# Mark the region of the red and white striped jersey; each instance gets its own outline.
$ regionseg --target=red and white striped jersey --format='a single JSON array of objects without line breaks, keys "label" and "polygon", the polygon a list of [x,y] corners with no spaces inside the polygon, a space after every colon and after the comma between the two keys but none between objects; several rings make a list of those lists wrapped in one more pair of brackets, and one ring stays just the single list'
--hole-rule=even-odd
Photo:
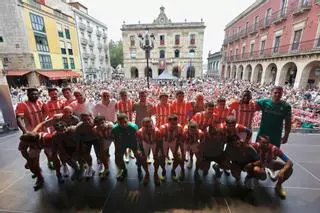
[{"label": "red and white striped jersey", "polygon": [[155,114],[156,122],[156,126],[159,128],[163,125],[167,123],[168,121],[168,116],[171,114],[170,109],[170,104],[165,105],[161,105],[160,103],[158,104],[152,108],[153,114]]},{"label": "red and white striped jersey", "polygon": [[230,114],[230,109],[227,107],[226,107],[223,109],[222,109],[215,107],[214,109],[214,113],[216,116],[215,122],[216,124],[223,123],[227,120],[226,119]]},{"label": "red and white striped jersey", "polygon": [[126,100],[128,101],[124,102],[121,100],[119,100],[116,105],[117,109],[118,109],[119,113],[123,113],[127,114],[129,121],[132,121],[133,107],[133,102],[130,100]]},{"label": "red and white striped jersey", "polygon": [[168,122],[160,127],[160,132],[161,136],[164,140],[164,141],[168,142],[177,141],[181,141],[183,136],[183,127],[179,124],[175,127],[172,129],[170,128]]},{"label": "red and white striped jersey", "polygon": [[206,111],[202,111],[204,112],[199,112],[195,114],[192,118],[193,121],[197,122],[198,126],[199,124],[199,129],[204,130],[209,126],[213,125],[215,121],[216,117],[216,116],[217,115],[213,114],[209,116]]},{"label": "red and white striped jersey", "polygon": [[18,103],[17,107],[16,108],[16,115],[19,115],[24,117],[24,119],[25,127],[27,131],[31,131],[40,123],[44,120],[44,117],[42,109],[43,105],[43,103],[39,100],[38,100],[35,102],[26,101]]},{"label": "red and white striped jersey", "polygon": [[144,127],[143,127],[139,129],[136,134],[137,135],[137,139],[139,143],[146,142],[144,143],[153,144],[157,142],[155,141],[159,141],[161,138],[160,130],[156,127],[155,126],[149,134],[148,134],[145,129]]},{"label": "red and white striped jersey", "polygon": [[68,99],[63,99],[62,102],[63,102],[62,106],[62,110],[65,106],[68,106],[72,104],[72,103],[77,101],[74,97],[73,99],[67,100]]},{"label": "red and white striped jersey", "polygon": [[98,138],[108,140],[112,140],[112,130],[113,124],[110,122],[109,122],[106,124],[101,128],[97,127],[98,126],[93,127],[93,132]]},{"label": "red and white striped jersey", "polygon": [[186,125],[183,131],[183,143],[188,144],[193,144],[199,142],[201,142],[201,144],[204,140],[205,135],[203,131],[199,129],[197,130],[196,134],[192,135],[191,136],[188,130],[188,126]]},{"label": "red and white striped jersey", "polygon": [[248,104],[240,103],[240,101],[235,101],[229,105],[230,112],[236,117],[238,123],[247,127],[251,129],[252,127],[252,122],[256,111],[259,111],[260,109],[259,105],[254,102],[255,101],[250,101]]},{"label": "red and white striped jersey", "polygon": [[62,112],[63,106],[63,102],[62,100],[58,100],[54,101],[50,100],[48,101],[46,102],[48,103],[43,104],[43,110],[44,116],[47,116],[49,118],[53,118],[55,114],[63,113]]},{"label": "red and white striped jersey", "polygon": [[188,122],[188,120],[191,116],[193,108],[192,107],[192,103],[190,102],[177,103],[176,99],[171,105],[171,112],[172,114],[176,114],[178,117],[178,122],[182,125],[186,125]]}]

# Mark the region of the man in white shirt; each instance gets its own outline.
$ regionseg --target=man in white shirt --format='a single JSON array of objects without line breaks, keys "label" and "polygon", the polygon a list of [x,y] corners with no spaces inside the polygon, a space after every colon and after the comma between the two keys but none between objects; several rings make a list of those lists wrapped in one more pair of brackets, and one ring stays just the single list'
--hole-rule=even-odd
[{"label": "man in white shirt", "polygon": [[93,114],[95,118],[97,115],[104,116],[106,120],[107,121],[111,122],[115,122],[116,120],[116,100],[111,98],[110,97],[110,92],[108,91],[102,91],[101,94],[101,101],[95,105],[93,109]]},{"label": "man in white shirt", "polygon": [[74,114],[79,117],[80,117],[81,114],[88,114],[93,115],[93,110],[94,104],[88,101],[84,95],[84,93],[79,90],[75,90],[74,93],[74,95],[76,99],[76,101],[69,105],[73,108],[73,110]]}]

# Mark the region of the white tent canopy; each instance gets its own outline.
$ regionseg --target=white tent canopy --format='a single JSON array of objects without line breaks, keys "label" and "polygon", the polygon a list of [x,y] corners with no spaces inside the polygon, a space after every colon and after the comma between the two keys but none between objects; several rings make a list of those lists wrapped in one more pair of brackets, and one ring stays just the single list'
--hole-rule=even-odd
[{"label": "white tent canopy", "polygon": [[165,70],[155,79],[158,80],[177,80],[178,78],[172,75],[167,71],[169,70]]}]

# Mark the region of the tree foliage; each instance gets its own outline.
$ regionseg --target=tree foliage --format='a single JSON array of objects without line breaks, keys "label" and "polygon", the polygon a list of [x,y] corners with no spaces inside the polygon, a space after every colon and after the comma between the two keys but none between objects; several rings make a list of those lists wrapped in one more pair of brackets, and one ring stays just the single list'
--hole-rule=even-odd
[{"label": "tree foliage", "polygon": [[120,64],[123,66],[123,44],[121,40],[117,41],[110,40],[109,45],[110,62],[112,67],[115,68]]}]

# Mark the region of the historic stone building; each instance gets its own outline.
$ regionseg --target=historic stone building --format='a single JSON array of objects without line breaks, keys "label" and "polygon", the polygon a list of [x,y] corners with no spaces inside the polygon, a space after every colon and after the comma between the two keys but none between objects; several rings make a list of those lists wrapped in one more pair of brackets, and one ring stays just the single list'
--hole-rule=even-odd
[{"label": "historic stone building", "polygon": [[147,63],[144,50],[140,49],[138,34],[143,33],[146,29],[155,35],[154,45],[154,49],[151,51],[149,65],[150,69],[150,75],[154,78],[160,75],[163,71],[167,70],[171,74],[177,77],[184,78],[196,77],[202,75],[202,65],[203,43],[203,39],[205,27],[203,20],[199,22],[188,22],[174,23],[166,16],[164,7],[161,7],[159,16],[151,23],[147,24],[123,24],[122,28],[124,63],[124,72],[126,78],[137,78],[146,77],[148,73],[146,67]]},{"label": "historic stone building", "polygon": [[320,8],[320,0],[258,0],[230,22],[225,29],[225,38],[223,46],[223,57],[220,71],[221,77],[235,79],[240,79],[263,83],[281,85],[288,84],[296,88],[315,87],[320,85],[320,18],[319,14]]},{"label": "historic stone building", "polygon": [[221,51],[213,53],[209,52],[207,60],[207,75],[211,77],[219,77],[219,72],[220,64],[222,56],[222,52]]}]

